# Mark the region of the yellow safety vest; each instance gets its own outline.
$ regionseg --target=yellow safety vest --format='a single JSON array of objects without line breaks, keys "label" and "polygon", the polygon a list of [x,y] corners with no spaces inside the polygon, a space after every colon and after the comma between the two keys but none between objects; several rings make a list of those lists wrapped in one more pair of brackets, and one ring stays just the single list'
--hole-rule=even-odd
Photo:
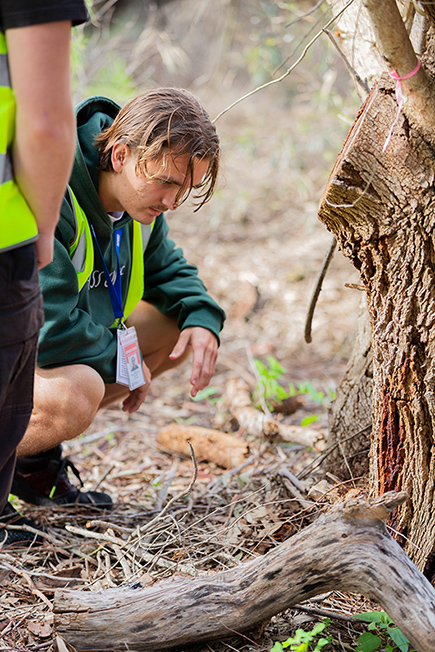
[{"label": "yellow safety vest", "polygon": [[6,251],[36,241],[38,237],[38,230],[36,220],[13,177],[11,152],[15,131],[16,106],[14,94],[10,82],[6,41],[5,35],[0,32],[0,252]]},{"label": "yellow safety vest", "polygon": [[[81,290],[89,278],[94,268],[94,250],[92,236],[88,220],[83,210],[80,206],[71,188],[68,185],[68,192],[72,200],[72,205],[76,226],[76,234],[73,242],[70,247],[70,257],[77,274],[79,292]],[[144,291],[144,265],[143,256],[154,226],[154,222],[150,225],[143,225],[132,219],[132,254],[131,269],[128,290],[124,310],[124,316],[128,317],[142,298]]]}]

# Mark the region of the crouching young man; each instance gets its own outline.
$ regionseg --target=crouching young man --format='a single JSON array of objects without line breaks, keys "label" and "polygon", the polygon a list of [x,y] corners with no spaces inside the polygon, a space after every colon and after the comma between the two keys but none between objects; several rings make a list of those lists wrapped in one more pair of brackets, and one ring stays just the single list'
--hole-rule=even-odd
[{"label": "crouching young man", "polygon": [[73,503],[110,507],[111,497],[101,492],[84,492],[71,484],[67,474],[69,462],[62,457],[61,442],[77,437],[91,424],[98,409],[120,400],[124,411],[135,412],[145,399],[152,378],[181,363],[192,353],[191,396],[208,385],[215,369],[219,334],[226,316],[207,293],[195,267],[187,263],[182,253],[168,237],[168,228],[163,212],[175,209],[190,196],[201,206],[210,199],[215,186],[220,153],[216,131],[205,111],[193,95],[180,89],[158,89],[139,95],[122,109],[110,99],[96,96],[85,101],[77,109],[77,144],[74,167],[56,233],[53,262],[42,270],[40,280],[44,298],[45,324],[41,331],[35,383],[34,408],[28,429],[20,445],[12,492],[25,501],[36,504]]}]

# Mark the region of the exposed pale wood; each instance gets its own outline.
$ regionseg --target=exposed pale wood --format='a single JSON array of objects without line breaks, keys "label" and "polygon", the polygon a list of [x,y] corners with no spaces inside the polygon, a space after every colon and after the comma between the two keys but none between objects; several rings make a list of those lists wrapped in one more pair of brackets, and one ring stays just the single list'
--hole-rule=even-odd
[{"label": "exposed pale wood", "polygon": [[233,569],[205,577],[164,581],[147,588],[117,588],[100,592],[64,590],[56,592],[54,603],[55,625],[57,632],[80,652],[131,649],[141,652],[150,652],[228,636],[236,631],[245,632],[269,620],[272,616],[308,598],[333,590],[356,592],[376,600],[400,628],[419,652],[432,652],[435,638],[435,590],[411,562],[404,552],[388,533],[383,523],[390,511],[406,498],[405,494],[391,493],[375,500],[354,499],[335,507],[327,514],[265,555],[256,558]]},{"label": "exposed pale wood", "polygon": [[227,383],[225,398],[228,408],[230,412],[238,422],[241,428],[251,435],[257,437],[281,438],[282,440],[300,444],[320,450],[320,445],[318,441],[322,438],[322,433],[318,431],[304,427],[288,425],[281,422],[271,414],[266,414],[262,411],[255,408],[252,403],[250,389],[247,383],[239,378],[234,379],[230,379]]},{"label": "exposed pale wood", "polygon": [[225,468],[230,469],[239,466],[249,457],[249,446],[245,441],[232,435],[214,429],[195,426],[189,426],[173,423],[161,430],[156,437],[157,443],[166,450],[188,456],[189,452],[189,440],[198,461],[205,460],[213,462]]}]

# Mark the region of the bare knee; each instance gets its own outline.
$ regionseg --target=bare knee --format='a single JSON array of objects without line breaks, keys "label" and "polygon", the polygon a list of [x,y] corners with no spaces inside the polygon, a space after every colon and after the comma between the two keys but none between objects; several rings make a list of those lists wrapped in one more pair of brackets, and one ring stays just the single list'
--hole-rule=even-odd
[{"label": "bare knee", "polygon": [[47,409],[59,409],[63,420],[68,421],[73,420],[80,431],[80,433],[89,426],[94,418],[104,394],[104,384],[101,377],[96,371],[89,367],[84,365],[71,365],[71,372],[58,378],[56,383],[57,389],[52,395],[53,405],[47,405]]},{"label": "bare knee", "polygon": [[104,393],[104,384],[102,379],[96,371],[85,365],[72,365],[48,370],[44,369],[37,369],[35,376],[34,407],[28,429],[18,449],[18,456],[35,454],[53,447],[65,440],[72,439],[82,433],[92,423]]}]

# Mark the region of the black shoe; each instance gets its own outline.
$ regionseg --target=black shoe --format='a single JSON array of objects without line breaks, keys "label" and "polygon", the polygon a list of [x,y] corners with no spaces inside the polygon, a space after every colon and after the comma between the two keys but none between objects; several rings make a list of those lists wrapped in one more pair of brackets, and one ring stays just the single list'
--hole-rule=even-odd
[{"label": "black shoe", "polygon": [[10,503],[6,503],[5,507],[0,515],[0,549],[8,547],[26,547],[37,544],[38,545],[42,544],[43,538],[36,533],[26,528],[31,528],[35,530],[40,530],[36,523],[31,519],[23,517],[20,513],[16,511]]},{"label": "black shoe", "polygon": [[42,506],[65,505],[77,505],[95,508],[110,509],[114,506],[110,495],[100,492],[84,492],[70,483],[67,472],[69,468],[79,481],[82,488],[83,486],[78,470],[68,459],[62,458],[62,446],[58,446],[37,456],[21,458],[17,460],[11,493],[29,503]]}]

